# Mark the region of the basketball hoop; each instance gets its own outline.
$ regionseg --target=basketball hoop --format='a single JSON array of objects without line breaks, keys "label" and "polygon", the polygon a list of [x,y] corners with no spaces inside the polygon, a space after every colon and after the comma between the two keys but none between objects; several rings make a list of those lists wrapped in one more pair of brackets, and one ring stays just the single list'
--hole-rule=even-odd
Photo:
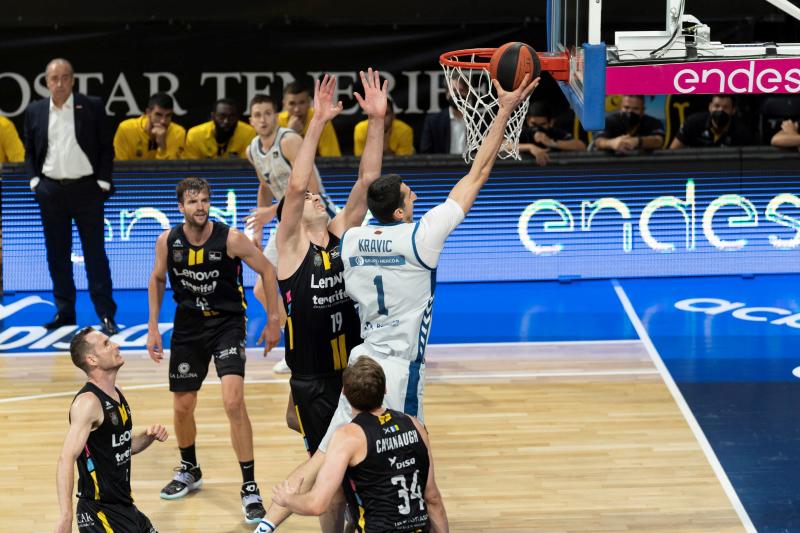
[{"label": "basketball hoop", "polygon": [[[498,101],[489,74],[489,61],[497,48],[476,48],[445,52],[440,57],[440,61],[451,98],[462,115],[466,126],[466,143],[462,154],[467,164],[473,160],[488,130],[495,118],[498,107]],[[526,98],[513,112],[504,131],[504,141],[497,156],[502,159],[519,159],[519,139],[530,102]],[[564,54],[538,54],[543,70],[549,70],[557,80],[568,75],[568,56]]]}]

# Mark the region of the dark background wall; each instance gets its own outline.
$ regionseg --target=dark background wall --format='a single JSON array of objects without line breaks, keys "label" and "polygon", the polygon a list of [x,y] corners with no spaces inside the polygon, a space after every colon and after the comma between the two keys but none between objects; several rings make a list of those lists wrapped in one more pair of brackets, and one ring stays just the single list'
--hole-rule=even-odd
[{"label": "dark background wall", "polygon": [[[128,23],[163,20],[231,22],[250,21],[256,23],[297,23],[313,22],[325,25],[354,24],[397,24],[500,23],[528,21],[535,22],[544,20],[546,2],[539,0],[498,4],[492,0],[474,0],[434,2],[427,0],[410,0],[394,4],[385,4],[364,0],[329,2],[317,0],[297,0],[241,1],[233,4],[208,0],[130,1],[83,0],[71,3],[51,0],[35,0],[6,6],[0,25],[7,27],[35,27],[60,25]],[[686,10],[703,20],[716,21],[752,21],[763,19],[779,22],[786,19],[779,10],[762,0],[687,0]],[[665,8],[664,0],[632,3],[628,0],[604,0],[603,5],[603,21],[608,25],[662,22]]]}]

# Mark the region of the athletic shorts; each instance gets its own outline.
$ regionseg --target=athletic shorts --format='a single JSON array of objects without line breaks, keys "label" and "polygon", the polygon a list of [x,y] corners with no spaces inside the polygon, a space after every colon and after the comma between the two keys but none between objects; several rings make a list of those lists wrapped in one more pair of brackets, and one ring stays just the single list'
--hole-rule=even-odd
[{"label": "athletic shorts", "polygon": [[[425,364],[396,357],[387,357],[374,353],[367,348],[365,343],[352,348],[348,364],[352,365],[360,357],[365,356],[373,359],[380,364],[386,377],[386,393],[383,404],[387,408],[397,410],[416,417],[424,424],[423,403]],[[351,422],[353,418],[352,407],[347,400],[344,394],[340,394],[338,405],[328,429],[319,446],[320,451],[326,452],[329,443],[335,431],[344,425]]]},{"label": "athletic shorts", "polygon": [[263,254],[276,270],[277,271],[278,262],[277,241],[276,237],[277,231],[271,233],[268,239],[267,244],[264,248],[262,252]]},{"label": "athletic shorts", "polygon": [[147,517],[137,509],[135,505],[113,504],[103,503],[90,500],[78,499],[76,515],[79,533],[106,533],[110,531],[117,533],[158,533]]},{"label": "athletic shorts", "polygon": [[290,380],[291,391],[301,430],[309,456],[314,454],[326,433],[338,405],[342,387],[342,380],[341,373],[333,376],[318,378],[308,378],[292,376]]},{"label": "athletic shorts", "polygon": [[213,357],[217,374],[220,378],[226,375],[238,375],[244,377],[246,356],[245,349],[246,330],[245,326],[246,316],[236,314],[225,314],[215,317],[204,317],[197,313],[177,308],[171,340],[171,349],[169,363],[169,380],[170,392],[185,392],[199,390],[208,372],[210,361]]}]

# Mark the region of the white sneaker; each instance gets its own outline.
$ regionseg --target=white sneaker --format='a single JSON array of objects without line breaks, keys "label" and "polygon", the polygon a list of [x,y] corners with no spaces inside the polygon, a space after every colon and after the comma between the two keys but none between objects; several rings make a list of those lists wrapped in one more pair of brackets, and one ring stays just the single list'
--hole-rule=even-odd
[{"label": "white sneaker", "polygon": [[275,364],[273,368],[273,372],[277,374],[288,374],[292,372],[287,364],[285,359],[284,359]]}]

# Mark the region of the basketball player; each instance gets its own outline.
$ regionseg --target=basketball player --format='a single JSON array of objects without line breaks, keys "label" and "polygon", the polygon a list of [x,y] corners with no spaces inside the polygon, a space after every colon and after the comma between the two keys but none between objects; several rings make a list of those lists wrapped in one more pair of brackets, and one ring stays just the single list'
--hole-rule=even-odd
[{"label": "basketball player", "polygon": [[[263,226],[267,224],[275,217],[277,203],[273,205],[273,200],[280,201],[284,196],[293,164],[303,139],[295,130],[287,127],[279,127],[277,110],[275,101],[267,95],[255,95],[250,104],[250,124],[256,129],[257,137],[252,140],[247,150],[247,158],[254,167],[260,183],[257,198],[257,208],[246,220],[247,228],[253,230],[253,242],[261,249],[263,236]],[[285,309],[277,297],[276,281],[273,274],[269,288],[271,292],[264,294],[260,280],[254,285],[254,295],[267,310],[273,299],[278,302],[282,327],[285,321]],[[309,184],[309,190],[321,195],[331,217],[335,216],[337,208],[325,193],[318,171],[314,165],[314,177]],[[264,251],[273,266],[277,268],[277,251],[274,238],[270,238]],[[273,370],[277,373],[288,373],[289,369],[284,360],[275,364]],[[287,412],[287,420],[293,415],[293,407],[290,399],[291,412]]]},{"label": "basketball player", "polygon": [[[313,161],[320,135],[328,122],[340,113],[343,106],[332,102],[337,78],[326,76],[321,83],[316,82],[315,111],[297,156],[282,204],[277,234],[279,283],[288,317],[285,332],[286,357],[292,372],[290,386],[309,455],[313,455],[326,432],[341,392],[341,373],[347,365],[349,349],[357,343],[360,335],[358,316],[352,301],[345,294],[342,278],[343,268],[339,248],[339,237],[348,229],[361,223],[366,213],[366,189],[380,175],[384,132],[383,124],[387,106],[387,81],[381,86],[379,72],[370,70],[361,74],[365,97],[356,96],[369,121],[366,145],[359,169],[359,175],[343,210],[331,221],[319,196],[307,190],[307,186],[314,173]],[[320,519],[324,531],[341,531],[341,500],[337,500],[331,511]]]},{"label": "basketball player", "polygon": [[169,437],[163,425],[155,424],[135,435],[132,430],[132,413],[127,401],[115,384],[117,373],[125,362],[120,353],[119,346],[103,333],[87,327],[78,332],[70,342],[70,352],[73,364],[85,372],[88,380],[72,401],[69,414],[70,427],[58,460],[57,473],[57,491],[61,514],[55,529],[56,533],[68,533],[72,531],[72,493],[74,482],[73,464],[77,461],[78,475],[77,524],[79,531],[89,533],[106,533],[110,531],[122,533],[156,533],[155,529],[148,518],[134,506],[130,483],[131,456],[140,453],[156,440],[163,442]]},{"label": "basketball player", "polygon": [[[147,347],[151,358],[158,363],[163,359],[163,343],[157,326],[168,274],[177,306],[175,314],[169,363],[169,384],[173,395],[174,423],[182,463],[176,470],[173,480],[162,489],[161,497],[168,500],[180,498],[202,486],[202,474],[195,453],[196,426],[194,416],[198,392],[208,372],[209,362],[213,358],[221,384],[223,401],[230,426],[232,444],[240,465],[243,481],[240,496],[247,523],[257,523],[265,512],[254,476],[252,429],[244,401],[245,339],[246,304],[242,282],[242,259],[266,280],[267,261],[254,244],[242,234],[223,224],[209,221],[210,189],[206,180],[187,177],[177,185],[176,192],[184,223],[162,233],[156,242],[156,259],[149,285],[149,317]],[[267,351],[276,345],[280,337],[277,314],[272,314],[264,330]]]},{"label": "basketball player", "polygon": [[[358,305],[363,343],[351,350],[351,360],[364,355],[373,358],[383,366],[387,379],[387,406],[423,420],[422,399],[425,367],[424,354],[430,329],[437,263],[446,240],[468,213],[483,185],[487,181],[501,145],[506,124],[517,105],[529,96],[539,83],[539,78],[532,81],[527,77],[515,92],[505,92],[497,82],[493,81],[499,103],[497,114],[483,141],[470,170],[453,188],[447,200],[424,214],[419,222],[413,223],[413,205],[416,195],[397,175],[382,176],[370,186],[367,197],[368,205],[376,221],[375,225],[352,228],[342,240],[342,257],[345,267],[345,285],[348,293]],[[343,395],[331,426],[320,447],[323,452],[335,429],[352,419],[350,405]]]},{"label": "basketball player", "polygon": [[[514,109],[534,91],[540,78],[531,81],[527,75],[516,91],[506,92],[493,80],[499,103],[497,114],[476,155],[469,173],[456,184],[447,201],[425,214],[418,225],[412,222],[415,195],[399,176],[382,176],[369,186],[367,197],[368,207],[380,224],[374,226],[352,227],[343,238],[340,247],[344,265],[346,291],[358,305],[363,343],[349,352],[351,362],[363,355],[372,357],[383,367],[387,380],[386,404],[390,408],[422,419],[421,400],[424,372],[424,351],[430,326],[435,268],[445,240],[469,211],[483,184],[487,181],[502,142],[506,125]],[[302,480],[299,492],[305,492],[311,487],[323,462],[328,443],[336,430],[353,419],[352,409],[343,394],[328,430],[316,453],[288,476],[292,486]],[[255,532],[270,533],[290,515],[289,511],[274,502]],[[373,205],[380,211],[380,217],[372,211]]]},{"label": "basketball player", "polygon": [[273,488],[273,501],[296,513],[304,515],[317,515],[324,510],[344,479],[351,483],[359,503],[357,531],[364,533],[383,533],[421,531],[447,532],[449,528],[443,502],[435,481],[433,463],[427,434],[420,422],[413,417],[382,407],[386,384],[384,372],[378,363],[367,357],[361,357],[348,367],[343,373],[343,393],[353,407],[354,419],[334,433],[322,467],[311,490],[303,494],[298,494],[298,486],[287,481]]}]

